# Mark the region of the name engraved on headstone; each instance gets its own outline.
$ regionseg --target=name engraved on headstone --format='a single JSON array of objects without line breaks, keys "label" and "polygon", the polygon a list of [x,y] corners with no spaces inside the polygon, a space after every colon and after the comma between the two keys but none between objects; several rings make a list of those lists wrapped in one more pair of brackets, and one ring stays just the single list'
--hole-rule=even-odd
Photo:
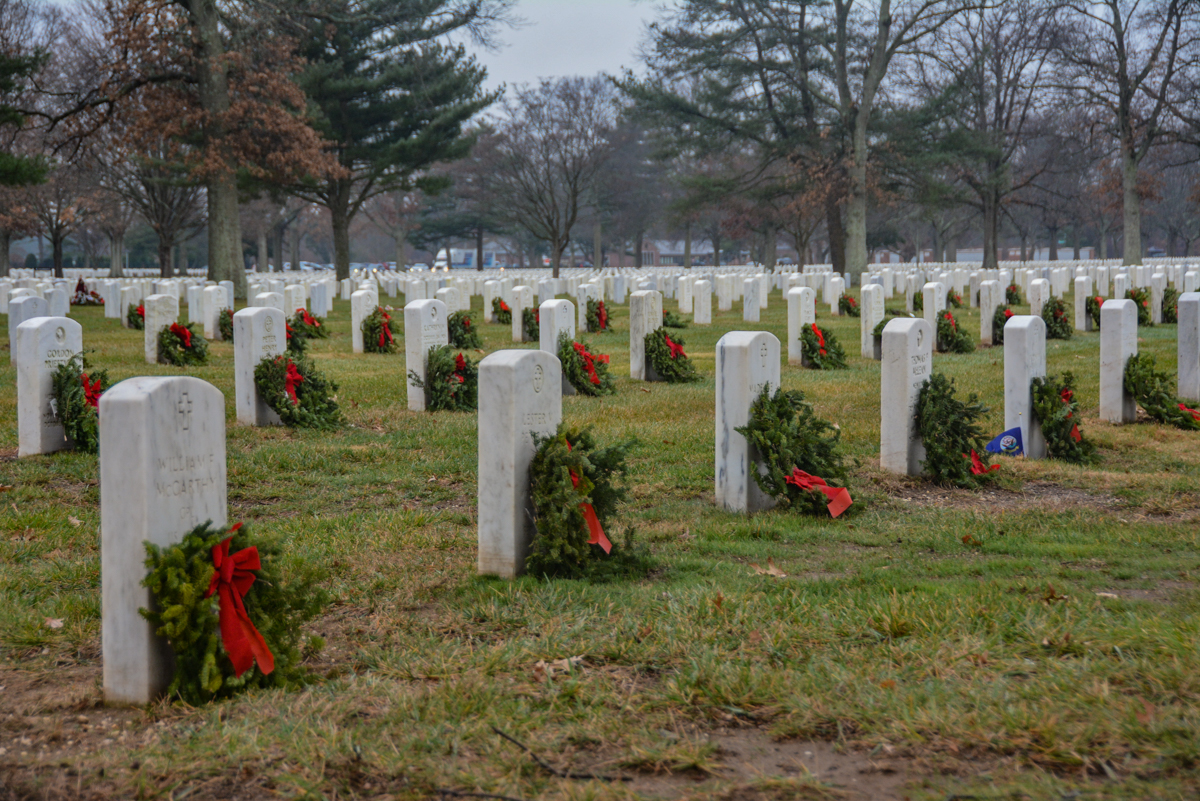
[{"label": "name engraved on headstone", "polygon": [[173,497],[202,491],[215,487],[217,479],[217,467],[215,454],[210,454],[169,457],[159,457],[157,461],[159,471],[177,474],[155,482],[157,494],[161,497]]},{"label": "name engraved on headstone", "polygon": [[550,416],[546,413],[525,413],[522,418],[522,422],[525,427],[530,427],[546,425],[550,423]]}]

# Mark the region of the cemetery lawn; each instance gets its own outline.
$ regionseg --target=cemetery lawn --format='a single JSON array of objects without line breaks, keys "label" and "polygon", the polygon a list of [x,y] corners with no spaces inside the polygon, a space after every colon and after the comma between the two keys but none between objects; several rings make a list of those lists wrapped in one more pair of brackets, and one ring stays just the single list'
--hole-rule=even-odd
[{"label": "cemetery lawn", "polygon": [[[783,365],[783,386],[804,391],[820,415],[838,424],[852,468],[853,509],[837,521],[772,512],[745,519],[713,506],[714,347],[726,330],[786,331],[786,305],[775,291],[760,324],[742,324],[740,305],[680,334],[705,381],[691,385],[636,384],[628,379],[627,306],[613,309],[618,333],[584,337],[620,377],[617,396],[564,399],[564,421],[592,427],[604,443],[632,438],[628,502],[613,538],[632,526],[651,563],[643,573],[593,581],[500,580],[475,577],[476,416],[407,412],[403,355],[351,355],[348,302],[337,301],[330,338],[310,344],[317,366],[336,381],[350,427],[331,433],[246,428],[234,421],[232,346],[213,342],[210,365],[189,371],[222,389],[226,396],[230,517],[286,539],[288,560],[320,565],[335,602],[313,628],[328,644],[309,660],[317,681],[301,692],[261,692],[199,709],[163,703],[135,710],[101,706],[98,460],[71,453],[16,460],[15,371],[4,357],[0,373],[0,799],[115,798],[452,798],[481,793],[518,799],[695,799],[1194,798],[1200,789],[1200,436],[1147,422],[1117,428],[1098,421],[1098,332],[1048,343],[1050,373],[1075,372],[1085,434],[1100,446],[1096,468],[1008,459],[985,491],[948,490],[878,470],[879,363],[858,358],[858,319],[817,316],[845,345],[851,368],[826,374]],[[142,337],[94,309],[75,309],[92,362],[115,379],[184,371],[142,363]],[[989,432],[1003,428],[1003,350],[934,356],[934,366],[990,405]],[[1175,326],[1143,329],[1139,348],[1175,371]],[[482,325],[488,351],[511,346],[508,327]],[[554,771],[601,778],[556,777],[493,727],[523,742]],[[978,312],[960,310],[961,322],[977,341]]]}]

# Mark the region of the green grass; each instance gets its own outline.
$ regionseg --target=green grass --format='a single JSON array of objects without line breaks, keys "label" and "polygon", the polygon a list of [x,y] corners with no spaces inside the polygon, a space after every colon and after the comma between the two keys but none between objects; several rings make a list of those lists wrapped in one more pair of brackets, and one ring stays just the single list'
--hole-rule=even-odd
[{"label": "green grass", "polygon": [[[1006,459],[993,488],[977,493],[947,490],[878,471],[879,363],[858,358],[858,320],[817,314],[847,348],[850,369],[823,373],[782,365],[782,386],[803,391],[818,413],[839,425],[852,469],[853,512],[836,521],[769,512],[746,519],[713,506],[714,349],[729,330],[786,331],[786,305],[776,291],[760,324],[742,324],[740,305],[680,334],[705,381],[690,385],[639,384],[628,380],[627,308],[613,309],[617,334],[586,336],[594,351],[610,354],[619,385],[615,397],[564,399],[564,420],[593,426],[604,442],[636,437],[621,527],[633,526],[655,561],[649,576],[603,583],[475,578],[476,416],[407,412],[404,357],[350,354],[349,303],[336,302],[330,338],[309,345],[316,365],[337,382],[349,427],[331,434],[241,427],[234,420],[231,345],[212,343],[210,365],[190,371],[220,388],[226,396],[230,517],[288,538],[287,556],[325,565],[336,603],[315,627],[330,644],[312,663],[322,680],[302,693],[258,693],[206,708],[94,709],[99,697],[99,514],[96,458],[68,453],[16,460],[15,371],[4,361],[0,376],[0,502],[0,778],[19,798],[88,795],[154,798],[267,797],[424,799],[440,788],[549,799],[848,797],[845,782],[804,772],[744,781],[721,743],[742,729],[783,740],[826,740],[849,752],[890,755],[914,771],[903,794],[916,800],[960,793],[985,798],[1193,798],[1200,787],[1200,563],[1197,435],[1146,423],[1117,427],[1098,421],[1098,333],[1048,344],[1049,371],[1076,373],[1085,434],[1101,448],[1096,468]],[[115,379],[182,370],[142,364],[140,334],[87,308],[76,311],[92,361]],[[1003,349],[934,357],[935,366],[992,407],[985,429],[1003,428]],[[491,731],[493,725],[522,740],[557,769],[632,776],[632,783],[555,778]],[[1140,349],[1175,370],[1175,327],[1141,330]],[[543,679],[536,663],[582,655],[583,669]],[[487,351],[511,347],[509,327],[482,325]],[[979,313],[963,308],[955,316],[974,335]],[[780,579],[755,572],[770,559],[788,576]]]}]

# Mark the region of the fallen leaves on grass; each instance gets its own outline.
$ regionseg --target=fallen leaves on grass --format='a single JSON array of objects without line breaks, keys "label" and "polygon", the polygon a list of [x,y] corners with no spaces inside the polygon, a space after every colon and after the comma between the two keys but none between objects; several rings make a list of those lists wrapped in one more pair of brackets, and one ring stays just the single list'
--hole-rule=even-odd
[{"label": "fallen leaves on grass", "polygon": [[532,671],[534,679],[539,682],[544,682],[560,674],[568,674],[582,669],[584,656],[578,655],[548,662],[543,659],[534,664]]},{"label": "fallen leaves on grass", "polygon": [[69,516],[68,521],[72,526],[77,528],[82,525],[82,521],[77,518],[73,516]]},{"label": "fallen leaves on grass", "polygon": [[751,563],[751,566],[754,570],[755,574],[760,575],[766,575],[778,578],[786,578],[787,574],[780,570],[774,563],[772,558],[768,558],[766,569],[755,563]]},{"label": "fallen leaves on grass", "polygon": [[62,619],[46,618],[45,623],[45,627],[52,629],[59,629],[63,628],[64,624],[64,620]]}]

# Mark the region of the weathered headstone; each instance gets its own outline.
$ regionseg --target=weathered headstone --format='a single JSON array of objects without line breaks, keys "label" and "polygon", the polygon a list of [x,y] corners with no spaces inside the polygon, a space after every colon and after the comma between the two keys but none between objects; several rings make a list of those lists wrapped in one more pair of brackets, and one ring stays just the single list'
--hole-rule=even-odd
[{"label": "weathered headstone", "polygon": [[551,299],[541,303],[539,310],[540,314],[539,333],[539,346],[542,350],[557,356],[559,335],[565,333],[573,341],[576,331],[574,304],[567,300],[555,300]]},{"label": "weathered headstone", "polygon": [[645,336],[661,327],[663,319],[661,293],[653,290],[639,290],[631,294],[629,300],[629,318],[630,376],[636,380],[648,380],[648,365],[645,355]]},{"label": "weathered headstone", "polygon": [[1177,353],[1179,398],[1194,401],[1200,401],[1200,293],[1192,292],[1181,293],[1178,304]]},{"label": "weathered headstone", "polygon": [[1135,301],[1124,299],[1110,299],[1101,306],[1100,389],[1100,419],[1119,424],[1136,421],[1136,404],[1133,396],[1124,389],[1124,374],[1128,360],[1138,352],[1137,341],[1137,310]]},{"label": "weathered headstone", "polygon": [[172,294],[149,295],[144,301],[144,327],[143,331],[144,349],[144,357],[147,364],[156,364],[158,360],[158,335],[161,330],[177,322],[179,313],[179,303],[177,298]]},{"label": "weathered headstone", "polygon": [[759,469],[757,452],[736,429],[748,424],[751,404],[764,385],[772,392],[779,387],[781,346],[777,338],[768,332],[731,332],[724,335],[716,345],[715,471],[716,503],[729,511],[752,513],[772,507],[775,501],[758,488],[752,473]]},{"label": "weathered headstone", "polygon": [[305,287],[299,284],[287,285],[284,292],[285,304],[284,310],[285,316],[290,317],[295,314],[297,310],[302,308],[307,310],[308,306],[307,301]]},{"label": "weathered headstone", "polygon": [[1126,294],[1130,287],[1129,278],[1125,273],[1115,275],[1112,279],[1113,291],[1112,298],[1117,299],[1126,299]]},{"label": "weathered headstone", "polygon": [[830,289],[828,298],[831,314],[835,316],[841,316],[839,302],[845,290],[845,280],[839,277],[834,277],[830,279],[829,285]]},{"label": "weathered headstone", "polygon": [[458,311],[460,303],[459,296],[459,289],[456,287],[448,287],[437,290],[435,294],[436,299],[442,301],[445,305],[448,314]]},{"label": "weathered headstone", "polygon": [[1045,303],[1051,299],[1051,294],[1049,281],[1041,278],[1030,280],[1029,284],[1028,297],[1032,314],[1040,317]]},{"label": "weathered headstone", "polygon": [[1183,293],[1195,292],[1200,289],[1200,272],[1193,269],[1189,269],[1184,273],[1183,280]]},{"label": "weathered headstone", "polygon": [[742,297],[743,307],[743,322],[760,322],[760,308],[759,296],[761,289],[761,282],[755,278],[747,278],[742,280],[743,293]]},{"label": "weathered headstone", "polygon": [[1000,282],[993,280],[980,281],[979,292],[980,324],[980,332],[981,344],[989,346],[993,344],[993,320],[997,308],[1003,304],[1005,289]]},{"label": "weathered headstone", "polygon": [[266,404],[260,396],[254,381],[254,370],[264,358],[280,356],[286,352],[286,317],[281,310],[271,307],[255,307],[240,310],[233,315],[236,419],[242,424],[259,427],[280,424],[280,419]]},{"label": "weathered headstone", "polygon": [[511,578],[524,572],[526,559],[535,530],[533,520],[529,470],[535,451],[533,435],[552,436],[562,419],[561,366],[556,356],[540,350],[505,350],[490,354],[479,363],[478,462],[478,573]]},{"label": "weathered headstone", "polygon": [[883,287],[877,284],[863,285],[861,292],[860,329],[860,353],[862,357],[872,359],[881,358],[881,352],[877,357],[875,349],[874,329],[885,318],[885,308]]},{"label": "weathered headstone", "polygon": [[281,293],[271,292],[257,294],[256,299],[257,306],[264,307],[275,308],[287,315],[285,304],[284,297]]},{"label": "weathered headstone", "polygon": [[69,314],[70,308],[70,303],[66,288],[59,286],[46,292],[45,299],[47,303],[49,316],[54,317],[65,317]]},{"label": "weathered headstone", "polygon": [[525,308],[534,308],[532,287],[522,285],[512,287],[512,301],[509,305],[511,309],[512,321],[512,342],[523,342],[530,341],[526,336],[523,317]]},{"label": "weathered headstone", "polygon": [[226,525],[225,409],[223,395],[212,385],[193,377],[132,377],[112,387],[100,398],[100,476],[103,688],[108,703],[146,705],[164,692],[173,674],[173,661],[167,642],[154,634],[152,625],[139,614],[139,609],[152,607],[150,592],[140,584],[145,576],[145,542],[164,547],[178,543],[189,530],[209,520],[218,528]]},{"label": "weathered headstone", "polygon": [[[448,307],[442,300],[415,301],[406,305],[404,311],[406,375],[411,372],[423,383],[426,379],[428,354],[431,349],[448,345]],[[408,408],[413,411],[423,411],[427,408],[425,390],[409,375],[407,382]]]},{"label": "weathered headstone", "polygon": [[322,282],[312,284],[310,296],[311,313],[317,316],[326,317],[331,310],[329,289],[328,285]]},{"label": "weathered headstone", "polygon": [[16,340],[17,328],[22,323],[35,317],[48,317],[48,305],[45,300],[34,294],[20,296],[10,300],[8,315],[8,334],[10,346],[10,363],[15,363],[17,358]]},{"label": "weathered headstone", "polygon": [[499,296],[500,288],[500,282],[492,280],[483,282],[483,318],[486,323],[494,323],[495,319],[493,308],[493,300]]},{"label": "weathered headstone", "polygon": [[921,388],[932,374],[932,347],[935,336],[933,327],[924,319],[898,318],[889,322],[884,329],[882,341],[880,463],[883,470],[900,474],[919,475],[922,470],[921,464],[925,457],[925,449],[916,428],[915,411]]},{"label": "weathered headstone", "polygon": [[1032,379],[1046,377],[1046,326],[1041,316],[1015,315],[1008,320],[1004,328],[1004,365],[1005,431],[1020,427],[1024,454],[1027,458],[1040,459],[1046,457],[1046,445],[1040,424],[1033,412]]},{"label": "weathered headstone", "polygon": [[800,364],[802,360],[801,333],[804,328],[815,322],[815,290],[808,287],[794,287],[787,292],[788,322],[788,358],[790,364]]},{"label": "weathered headstone", "polygon": [[691,304],[693,312],[693,324],[698,325],[710,325],[712,321],[712,283],[707,280],[694,281],[692,292]]},{"label": "weathered headstone", "polygon": [[1156,325],[1161,324],[1163,320],[1162,309],[1166,285],[1166,277],[1164,273],[1157,272],[1150,277],[1151,313],[1151,324]]},{"label": "weathered headstone", "polygon": [[350,294],[351,310],[352,338],[352,353],[364,353],[362,326],[363,322],[376,308],[375,296],[368,290],[357,290]]},{"label": "weathered headstone", "polygon": [[55,452],[68,446],[63,426],[53,402],[52,377],[57,368],[82,351],[82,328],[79,323],[65,317],[46,316],[27,319],[18,325],[13,349],[16,353],[17,385],[18,457]]},{"label": "weathered headstone", "polygon": [[679,280],[677,293],[678,309],[681,314],[693,314],[693,306],[692,302],[693,298],[694,281],[688,276],[684,276]]},{"label": "weathered headstone", "polygon": [[229,280],[224,280],[217,283],[221,287],[225,290],[224,299],[228,308],[233,309],[236,296],[236,288],[234,282]]},{"label": "weathered headstone", "polygon": [[1074,278],[1074,329],[1078,331],[1092,331],[1092,322],[1086,306],[1087,300],[1091,295],[1091,279],[1086,276]]},{"label": "weathered headstone", "polygon": [[206,339],[211,340],[219,339],[219,315],[224,306],[224,289],[217,285],[205,287],[203,291],[203,332]]},{"label": "weathered headstone", "polygon": [[947,291],[944,284],[940,282],[926,282],[922,288],[923,302],[923,318],[935,332],[938,317],[946,308],[946,299]]}]

